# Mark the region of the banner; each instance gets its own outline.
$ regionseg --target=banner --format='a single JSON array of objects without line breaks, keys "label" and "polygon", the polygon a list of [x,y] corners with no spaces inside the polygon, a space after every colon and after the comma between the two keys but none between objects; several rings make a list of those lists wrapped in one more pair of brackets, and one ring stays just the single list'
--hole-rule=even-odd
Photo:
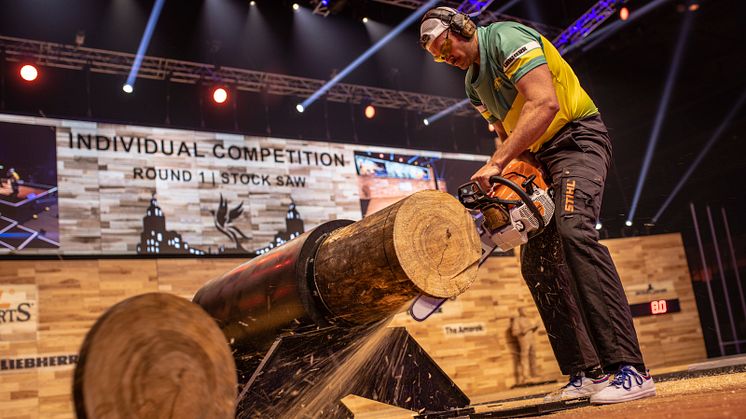
[{"label": "banner", "polygon": [[40,118],[0,115],[0,252],[88,254],[261,254],[324,222],[336,219],[357,220],[421,189],[439,189],[453,193],[486,161],[486,156],[454,154],[332,143]]}]

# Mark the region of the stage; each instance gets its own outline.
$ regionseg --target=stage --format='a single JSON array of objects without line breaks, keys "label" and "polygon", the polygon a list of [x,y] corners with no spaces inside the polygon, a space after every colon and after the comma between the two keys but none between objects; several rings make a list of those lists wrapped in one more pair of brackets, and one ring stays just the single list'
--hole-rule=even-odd
[{"label": "stage", "polygon": [[591,405],[587,398],[558,403],[543,403],[543,395],[564,384],[558,382],[531,388],[524,388],[483,396],[479,399],[494,398],[494,401],[484,401],[475,403],[460,412],[444,412],[437,414],[423,415],[387,406],[357,397],[349,397],[343,401],[355,414],[357,419],[452,418],[502,418],[543,416],[550,417],[596,418],[601,417],[676,417],[683,416],[697,418],[730,417],[743,417],[746,394],[742,391],[746,384],[746,356],[711,359],[706,362],[661,369],[659,374],[652,372],[656,385],[657,396],[651,398],[611,405]]}]

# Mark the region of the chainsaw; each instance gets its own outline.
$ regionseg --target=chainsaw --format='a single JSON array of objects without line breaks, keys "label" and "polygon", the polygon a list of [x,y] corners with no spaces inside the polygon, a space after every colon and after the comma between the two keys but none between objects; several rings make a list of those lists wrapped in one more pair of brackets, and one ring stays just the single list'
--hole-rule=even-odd
[{"label": "chainsaw", "polygon": [[[470,182],[458,187],[458,199],[472,215],[481,243],[482,253],[478,263],[480,267],[495,250],[506,252],[521,245],[542,232],[553,216],[555,207],[551,193],[538,169],[527,163],[520,161],[514,161],[505,168],[503,176],[492,176],[489,180],[492,186],[490,191],[484,191],[478,182]],[[439,309],[446,299],[424,294],[420,294],[413,302],[409,310],[410,315],[417,321],[423,321]]]}]

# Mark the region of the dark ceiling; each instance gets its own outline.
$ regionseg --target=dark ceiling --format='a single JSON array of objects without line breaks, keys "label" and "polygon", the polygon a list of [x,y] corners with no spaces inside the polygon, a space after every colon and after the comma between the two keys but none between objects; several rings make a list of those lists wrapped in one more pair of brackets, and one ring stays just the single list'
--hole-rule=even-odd
[{"label": "dark ceiling", "polygon": [[[347,1],[336,14],[324,18],[311,13],[311,1],[299,1],[302,10],[293,14],[289,1],[259,0],[253,8],[246,0],[167,0],[147,54],[328,80],[333,72],[342,69],[413,11],[375,1]],[[620,30],[587,52],[575,51],[566,57],[596,102],[610,130],[615,149],[614,169],[609,174],[602,216],[611,236],[633,233],[621,229],[633,195],[686,11],[682,1],[671,0]],[[682,60],[637,213],[638,226],[651,218],[746,88],[745,42],[746,28],[746,3],[742,0],[707,0],[698,2]],[[0,31],[2,35],[72,44],[79,29],[86,32],[85,46],[134,53],[154,2],[143,0],[5,0],[0,3]],[[746,167],[742,153],[746,139],[746,109],[740,110],[653,231],[679,231],[690,227],[688,202],[728,207],[735,216],[746,211],[746,195],[737,181]],[[417,45],[416,27],[411,27],[346,78],[344,82],[463,98],[462,72],[433,62]],[[521,0],[504,13],[564,29],[596,2],[592,0]],[[740,232],[746,231],[746,222],[734,216],[730,226]],[[649,0],[629,0],[627,4],[633,13]],[[506,0],[496,0],[490,7],[494,11]],[[371,18],[367,25],[359,20],[364,16]]]}]

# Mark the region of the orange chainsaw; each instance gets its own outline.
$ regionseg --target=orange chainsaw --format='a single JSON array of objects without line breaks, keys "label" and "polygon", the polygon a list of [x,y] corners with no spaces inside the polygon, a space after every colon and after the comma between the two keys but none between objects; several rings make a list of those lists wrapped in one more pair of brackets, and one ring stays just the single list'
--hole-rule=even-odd
[{"label": "orange chainsaw", "polygon": [[[478,182],[470,182],[460,186],[458,190],[458,199],[472,214],[481,240],[482,252],[479,262],[480,267],[494,250],[507,251],[526,243],[530,239],[541,233],[553,216],[555,208],[551,193],[538,168],[526,162],[514,160],[503,171],[502,176],[493,176],[489,179],[492,186],[491,191],[485,192]],[[411,316],[418,321],[424,321],[444,303],[446,299],[421,294],[414,301],[409,310]]]}]

